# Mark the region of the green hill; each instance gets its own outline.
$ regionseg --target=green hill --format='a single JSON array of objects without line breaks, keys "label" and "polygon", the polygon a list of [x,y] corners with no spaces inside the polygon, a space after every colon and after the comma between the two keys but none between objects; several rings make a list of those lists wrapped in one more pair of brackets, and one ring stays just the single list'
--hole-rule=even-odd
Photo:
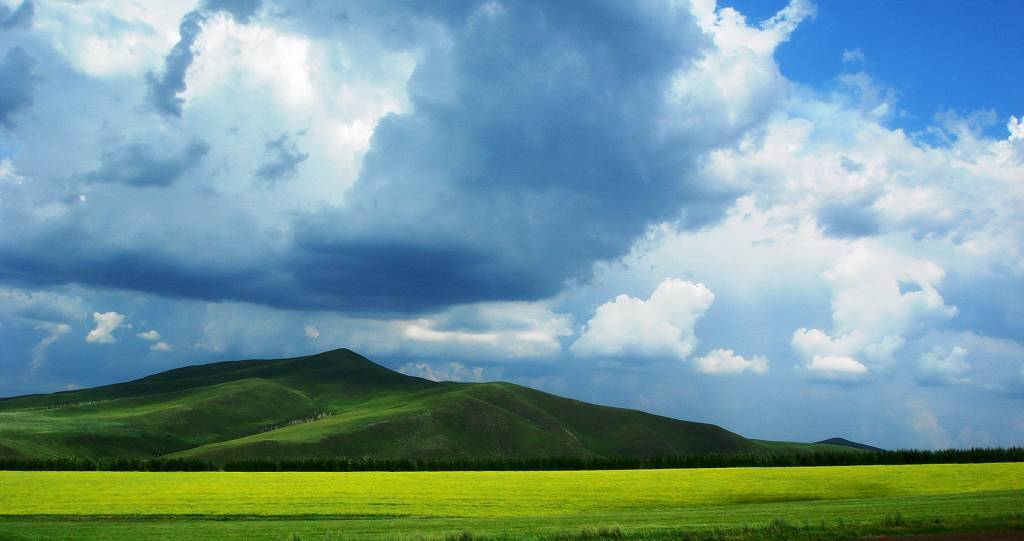
[{"label": "green hill", "polygon": [[394,372],[350,351],[343,349],[293,359],[233,361],[186,367],[119,384],[74,391],[0,399],[0,456],[43,458],[75,456],[93,458],[191,457],[218,460],[253,458],[359,457],[420,459],[526,457],[641,457],[704,453],[850,451],[849,447],[749,440],[715,425],[677,420],[637,411],[596,405],[560,397],[510,383],[474,383],[434,382]]},{"label": "green hill", "polygon": [[815,443],[846,447],[871,452],[876,452],[883,451],[883,449],[873,446],[848,440],[844,438],[836,437],[826,439]]}]

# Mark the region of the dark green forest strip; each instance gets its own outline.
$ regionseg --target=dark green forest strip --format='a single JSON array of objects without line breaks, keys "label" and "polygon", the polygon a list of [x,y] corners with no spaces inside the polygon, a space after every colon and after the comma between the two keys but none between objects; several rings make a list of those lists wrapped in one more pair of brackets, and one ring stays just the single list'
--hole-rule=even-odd
[{"label": "dark green forest strip", "polygon": [[166,458],[140,459],[125,458],[113,459],[61,458],[34,459],[18,458],[0,458],[0,470],[21,471],[319,471],[530,471],[751,467],[776,467],[933,464],[1018,462],[1024,461],[1024,447],[936,450],[902,450],[867,452],[813,452],[794,454],[715,454],[641,458],[626,457],[614,458],[581,458],[577,457],[423,460],[353,458],[321,458],[273,460],[253,459],[226,461]]}]

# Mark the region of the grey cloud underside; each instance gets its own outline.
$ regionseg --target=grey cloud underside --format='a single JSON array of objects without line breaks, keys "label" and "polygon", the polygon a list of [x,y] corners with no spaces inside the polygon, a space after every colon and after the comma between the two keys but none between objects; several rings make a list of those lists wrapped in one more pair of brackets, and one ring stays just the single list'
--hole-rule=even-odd
[{"label": "grey cloud underside", "polygon": [[[504,269],[493,269],[493,281],[481,283],[476,276],[488,271],[486,261],[471,261],[473,255],[413,246],[387,246],[373,245],[359,248],[349,246],[344,254],[311,251],[311,245],[289,252],[290,262],[267,259],[265,269],[241,268],[201,268],[173,257],[137,251],[117,250],[87,254],[67,252],[45,254],[26,250],[0,250],[0,274],[8,284],[34,286],[82,283],[118,289],[142,291],[171,298],[187,298],[215,301],[229,300],[251,302],[284,309],[319,309],[366,313],[422,312],[439,306],[482,300],[515,300],[550,295],[553,291],[525,289],[521,283],[509,283],[512,279]],[[196,243],[196,251],[209,250],[201,243]],[[55,237],[54,244],[63,245],[68,241]],[[449,266],[437,268],[441,260]]]},{"label": "grey cloud underside", "polygon": [[9,30],[22,27],[27,27],[31,26],[35,8],[34,3],[28,0],[24,0],[18,7],[13,10],[4,5],[0,5],[0,30]]},{"label": "grey cloud underside", "polygon": [[281,136],[266,143],[267,154],[265,160],[256,171],[257,180],[262,183],[271,186],[281,181],[295,177],[298,172],[298,166],[309,157],[309,154],[300,150],[295,141],[286,134],[282,134]]},{"label": "grey cloud underside", "polygon": [[961,330],[984,329],[987,335],[1020,342],[1024,337],[1024,293],[1024,278],[1019,271],[1003,266],[994,266],[982,280],[976,275],[957,272],[950,272],[943,283],[943,293],[948,303],[958,307],[958,314],[952,323],[953,327]]},{"label": "grey cloud underside", "polygon": [[179,95],[187,89],[186,78],[187,72],[193,61],[195,55],[192,49],[202,30],[202,25],[210,15],[219,11],[227,12],[241,22],[247,22],[260,6],[262,0],[205,0],[199,8],[188,13],[183,17],[179,25],[179,40],[165,58],[162,73],[148,72],[146,79],[149,103],[159,112],[176,117],[181,117],[184,100]]},{"label": "grey cloud underside", "polygon": [[39,78],[33,73],[34,60],[23,48],[16,47],[7,51],[0,63],[0,125],[11,130],[15,125],[15,115],[33,104],[33,90]]},{"label": "grey cloud underside", "polygon": [[871,207],[872,200],[858,200],[854,201],[843,201],[826,204],[819,210],[817,218],[825,234],[838,238],[852,238],[875,235],[879,232],[881,227],[877,215]]},{"label": "grey cloud underside", "polygon": [[448,14],[453,48],[435,51],[418,66],[408,86],[413,112],[385,117],[378,124],[359,179],[343,207],[324,211],[296,225],[301,246],[316,246],[316,256],[337,279],[336,288],[357,288],[361,280],[373,280],[373,269],[388,269],[387,277],[401,284],[432,284],[440,293],[467,300],[532,299],[556,293],[568,278],[585,278],[593,261],[619,256],[652,221],[674,218],[691,206],[702,219],[716,219],[729,195],[701,183],[693,173],[693,157],[707,145],[695,134],[665,132],[658,124],[664,111],[663,92],[673,74],[701,52],[702,39],[692,22],[671,19],[689,17],[678,13],[626,13],[627,5],[582,6],[515,4],[496,15]]},{"label": "grey cloud underside", "polygon": [[188,89],[184,78],[194,58],[193,45],[201,31],[201,25],[206,15],[199,11],[191,11],[183,18],[179,25],[179,39],[165,59],[164,68],[161,74],[152,73],[147,74],[146,80],[148,87],[148,98],[153,107],[159,112],[177,117],[181,116],[184,99],[177,95]]},{"label": "grey cloud underside", "polygon": [[84,180],[91,182],[115,182],[137,186],[167,186],[197,167],[210,150],[209,145],[202,141],[194,140],[181,149],[168,151],[166,144],[159,146],[147,143],[131,143],[114,147],[102,154],[100,168],[83,175]]},{"label": "grey cloud underside", "polygon": [[[688,12],[667,7],[651,8],[616,2],[587,4],[523,2],[490,12],[470,3],[395,5],[386,20],[406,19],[409,29],[425,17],[445,28],[444,44],[429,43],[407,86],[410,111],[380,119],[357,181],[340,205],[295,213],[282,242],[257,231],[243,231],[216,216],[169,216],[189,224],[175,230],[173,242],[192,242],[195,248],[170,250],[138,233],[111,244],[97,236],[118,224],[97,210],[76,210],[61,226],[0,243],[0,279],[39,284],[78,282],[185,298],[249,301],[277,307],[409,313],[476,301],[532,300],[555,295],[569,279],[586,279],[594,262],[621,256],[652,222],[680,219],[693,228],[717,219],[736,194],[710,184],[695,173],[695,160],[720,139],[711,125],[688,131],[666,127],[665,93],[676,73],[701,56],[708,43]],[[128,145],[111,148],[87,179],[132,185],[168,185],[205,155],[202,146],[180,155],[154,155],[151,148]],[[163,111],[177,115],[183,104],[179,96],[204,14],[192,11],[181,23],[181,40],[167,57],[163,75],[149,77],[150,96]],[[266,179],[290,174],[306,155],[287,139],[271,141]],[[232,211],[248,212],[238,201],[223,199]],[[217,253],[219,265],[213,266],[198,253]],[[362,23],[354,14],[349,24]]]}]

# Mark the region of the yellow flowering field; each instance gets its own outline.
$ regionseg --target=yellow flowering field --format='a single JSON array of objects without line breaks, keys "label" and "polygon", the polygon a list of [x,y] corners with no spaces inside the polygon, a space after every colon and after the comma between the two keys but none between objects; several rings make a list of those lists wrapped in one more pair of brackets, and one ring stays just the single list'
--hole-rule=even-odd
[{"label": "yellow flowering field", "polygon": [[852,499],[895,499],[924,496],[1024,490],[1024,463],[991,464],[658,470],[517,472],[292,472],[272,473],[234,472],[0,472],[0,515],[214,515],[296,516],[313,515],[348,516],[483,517],[551,517],[591,513],[650,512],[697,507],[782,502],[806,502]]}]

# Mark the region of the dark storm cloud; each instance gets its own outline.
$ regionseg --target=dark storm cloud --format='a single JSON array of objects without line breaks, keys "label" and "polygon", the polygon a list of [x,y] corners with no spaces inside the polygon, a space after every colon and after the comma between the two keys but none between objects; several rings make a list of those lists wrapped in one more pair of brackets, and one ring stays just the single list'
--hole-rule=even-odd
[{"label": "dark storm cloud", "polygon": [[[39,286],[83,283],[119,289],[140,291],[172,298],[187,298],[211,301],[246,301],[286,309],[326,309],[368,314],[373,313],[418,312],[449,304],[507,297],[510,290],[522,297],[522,285],[513,284],[514,273],[484,259],[484,255],[416,245],[382,245],[378,244],[334,246],[302,243],[287,255],[288,261],[268,257],[260,268],[233,266],[229,261],[220,267],[203,266],[156,250],[93,247],[86,251],[81,248],[89,237],[69,228],[58,228],[36,237],[32,243],[51,245],[55,250],[43,252],[28,246],[0,246],[0,274],[4,282],[21,286]],[[481,283],[477,275],[486,273],[495,276],[490,282]],[[533,296],[551,293],[537,290]],[[209,249],[197,243],[197,249]],[[509,290],[514,285],[521,289]]]},{"label": "dark storm cloud", "polygon": [[163,72],[159,74],[151,72],[146,75],[148,101],[159,112],[177,117],[181,116],[184,99],[178,96],[187,89],[185,78],[194,58],[193,46],[202,31],[202,25],[208,16],[218,11],[225,11],[242,22],[247,22],[260,5],[260,0],[206,0],[200,8],[187,13],[179,23],[179,40],[165,58]]},{"label": "dark storm cloud", "polygon": [[198,11],[191,11],[181,21],[179,25],[179,39],[165,59],[163,72],[158,75],[152,72],[147,74],[148,98],[150,102],[156,110],[162,113],[180,117],[184,100],[177,95],[187,90],[185,78],[188,69],[194,58],[192,47],[201,32],[201,24],[205,18],[205,13]]},{"label": "dark storm cloud", "polygon": [[266,142],[266,154],[265,159],[256,172],[257,180],[263,184],[272,186],[278,182],[295,176],[299,165],[309,157],[308,153],[302,152],[298,147],[295,141],[286,134],[283,134],[279,137]]},{"label": "dark storm cloud", "polygon": [[100,167],[84,175],[84,180],[91,182],[114,182],[137,186],[168,186],[188,172],[197,167],[210,150],[209,144],[198,140],[193,140],[180,150],[169,152],[165,145],[158,146],[148,143],[136,142],[118,146],[103,153]]},{"label": "dark storm cloud", "polygon": [[308,299],[314,303],[357,312],[418,312],[446,305],[478,301],[544,297],[554,293],[545,282],[523,283],[522,277],[529,269],[511,267],[490,252],[469,250],[460,246],[430,246],[418,243],[387,243],[377,242],[332,244],[321,239],[306,239],[298,243],[295,253],[294,277],[299,288],[309,290]]},{"label": "dark storm cloud", "polygon": [[[593,261],[619,256],[652,221],[676,218],[681,209],[696,207],[694,226],[718,217],[726,197],[693,176],[693,155],[707,146],[698,136],[662,129],[663,94],[673,75],[700,51],[696,26],[677,19],[689,16],[674,12],[635,12],[626,4],[547,4],[511,3],[500,9],[479,9],[465,14],[447,10],[438,15],[449,22],[453,48],[435,52],[418,66],[408,87],[414,111],[387,117],[378,124],[359,179],[344,208],[298,225],[299,234],[308,245],[327,238],[317,256],[332,261],[325,267],[345,279],[330,283],[338,291],[346,289],[357,295],[363,281],[375,282],[376,269],[388,269],[398,283],[434,284],[437,297],[425,290],[413,304],[442,301],[453,294],[461,300],[531,300],[556,293],[569,278],[586,277]],[[430,247],[408,262],[409,246]]]},{"label": "dark storm cloud", "polygon": [[33,2],[29,0],[24,0],[16,9],[12,10],[4,5],[0,5],[0,30],[8,30],[20,27],[27,27],[31,26],[33,16],[35,7]]},{"label": "dark storm cloud", "polygon": [[30,55],[19,47],[8,50],[0,63],[0,125],[12,130],[15,124],[13,116],[17,113],[33,104],[33,91],[38,78],[32,71],[35,62]]},{"label": "dark storm cloud", "polygon": [[222,300],[236,298],[253,279],[254,272],[224,268],[195,268],[160,253],[114,248],[106,250],[87,251],[79,247],[87,237],[66,229],[51,230],[42,240],[51,241],[58,250],[51,252],[33,251],[8,247],[0,248],[0,270],[6,282],[21,285],[84,283],[121,289],[143,291],[174,298],[182,297],[209,300]]},{"label": "dark storm cloud", "polygon": [[[223,253],[223,267],[216,269],[182,249],[172,256],[144,243],[161,235],[132,235],[128,246],[74,240],[74,222],[60,235],[8,241],[0,274],[37,284],[79,282],[187,298],[244,300],[277,307],[329,309],[359,312],[418,312],[464,302],[541,299],[556,294],[569,279],[587,278],[594,262],[621,256],[652,222],[680,219],[685,227],[698,227],[718,218],[736,194],[723,191],[695,174],[695,160],[718,140],[711,125],[687,132],[664,120],[671,112],[665,97],[677,73],[703,54],[707,40],[686,10],[624,3],[522,3],[486,4],[446,3],[373,8],[400,12],[379,16],[384,21],[405,20],[402,39],[414,39],[416,24],[442,25],[446,37],[420,46],[424,55],[408,83],[409,113],[387,115],[377,125],[358,180],[340,205],[296,213],[284,243],[234,228],[223,246],[211,246],[197,229],[189,229],[205,252]],[[128,145],[109,152],[88,179],[139,185],[167,184],[198,163],[206,149],[198,146],[181,155],[151,155],[149,147]],[[181,23],[181,39],[167,58],[164,74],[150,77],[150,96],[161,110],[178,116],[193,45],[205,15],[193,11]],[[268,143],[269,157],[257,176],[266,183],[289,175],[306,156],[286,136]],[[52,245],[59,258],[42,254],[24,243]],[[216,227],[217,217],[194,216],[193,223]],[[345,24],[363,24],[362,15],[354,14]]]}]

